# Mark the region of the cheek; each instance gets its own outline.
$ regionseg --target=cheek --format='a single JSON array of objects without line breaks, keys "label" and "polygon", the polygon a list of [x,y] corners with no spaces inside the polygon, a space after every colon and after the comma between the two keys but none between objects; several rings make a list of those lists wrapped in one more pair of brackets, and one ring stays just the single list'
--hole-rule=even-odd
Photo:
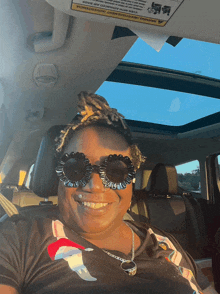
[{"label": "cheek", "polygon": [[123,205],[125,210],[127,211],[130,206],[130,204],[132,196],[132,184],[130,184],[130,186],[129,184],[125,190],[119,190],[118,193],[119,198],[121,198],[121,201]]},{"label": "cheek", "polygon": [[58,188],[58,203],[59,207],[63,205],[66,201],[66,192],[65,188],[61,182],[60,181]]},{"label": "cheek", "polygon": [[71,201],[72,197],[71,195],[73,194],[76,189],[69,189],[65,187],[62,183],[59,183],[58,190],[58,203],[59,209],[63,217],[65,216],[65,218],[69,218],[70,214],[70,210],[72,209],[73,201]]}]

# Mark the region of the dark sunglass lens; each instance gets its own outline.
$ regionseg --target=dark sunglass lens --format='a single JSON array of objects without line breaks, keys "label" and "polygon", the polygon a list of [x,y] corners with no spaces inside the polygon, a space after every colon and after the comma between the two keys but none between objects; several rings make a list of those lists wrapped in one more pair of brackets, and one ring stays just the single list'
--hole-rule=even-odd
[{"label": "dark sunglass lens", "polygon": [[69,180],[73,182],[80,181],[84,176],[86,172],[86,167],[85,163],[83,159],[73,158],[71,158],[65,163],[64,168],[64,173],[65,175]]},{"label": "dark sunglass lens", "polygon": [[106,167],[106,174],[108,178],[111,182],[117,183],[121,183],[122,182],[127,178],[128,174],[128,170],[127,166],[123,161],[119,160],[115,160],[108,163]]}]

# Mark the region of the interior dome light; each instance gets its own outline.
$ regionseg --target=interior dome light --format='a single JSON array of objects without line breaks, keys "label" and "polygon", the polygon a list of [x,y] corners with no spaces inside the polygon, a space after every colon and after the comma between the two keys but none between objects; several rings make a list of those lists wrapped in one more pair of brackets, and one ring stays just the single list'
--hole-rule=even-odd
[{"label": "interior dome light", "polygon": [[54,64],[39,64],[35,67],[33,75],[34,79],[34,80],[38,87],[45,87],[49,88],[53,87],[56,83],[58,79],[58,73],[56,68]]}]

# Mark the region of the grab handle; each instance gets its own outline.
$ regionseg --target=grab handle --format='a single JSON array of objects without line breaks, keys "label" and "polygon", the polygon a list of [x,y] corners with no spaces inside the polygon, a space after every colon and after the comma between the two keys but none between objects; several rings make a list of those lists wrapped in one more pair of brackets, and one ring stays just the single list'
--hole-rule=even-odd
[{"label": "grab handle", "polygon": [[61,11],[54,9],[54,17],[53,32],[51,37],[46,37],[40,40],[35,40],[34,42],[34,46],[35,52],[40,53],[46,52],[58,49],[58,48],[62,47],[65,41],[68,27],[69,23],[69,15],[66,14]]}]

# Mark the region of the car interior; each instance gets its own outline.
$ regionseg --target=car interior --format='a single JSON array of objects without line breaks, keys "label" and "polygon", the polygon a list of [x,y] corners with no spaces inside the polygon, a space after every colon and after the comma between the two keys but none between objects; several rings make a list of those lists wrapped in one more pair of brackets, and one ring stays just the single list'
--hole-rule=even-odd
[{"label": "car interior", "polygon": [[[147,1],[142,14],[135,10],[118,10],[113,6],[97,6],[94,1],[57,0],[1,0],[0,11],[1,32],[0,63],[0,223],[5,223],[14,213],[33,217],[37,215],[44,217],[58,214],[57,195],[58,180],[55,170],[56,164],[54,140],[60,132],[77,113],[77,94],[84,89],[97,94],[105,83],[111,83],[111,87],[117,84],[132,85],[147,89],[155,88],[163,91],[165,101],[168,94],[167,90],[205,97],[210,101],[220,101],[220,79],[182,70],[131,62],[123,59],[132,47],[141,37],[147,43],[146,56],[150,46],[159,51],[158,46],[168,45],[175,51],[184,39],[216,45],[220,43],[219,34],[220,19],[219,12],[220,4],[218,0],[203,1],[195,0],[167,0],[164,6],[164,1]],[[137,172],[133,192],[132,204],[124,218],[148,223],[173,235],[181,245],[193,258],[216,290],[220,294],[220,255],[218,249],[220,242],[217,232],[220,227],[220,171],[219,167],[220,145],[220,103],[213,113],[180,125],[171,125],[127,118],[126,121],[131,130],[134,141],[147,159]],[[200,172],[200,191],[188,191],[180,186],[177,169],[179,165],[190,162],[198,160]],[[140,100],[134,96],[133,100],[136,105],[146,111],[151,100],[157,102],[155,96],[147,96]],[[117,97],[121,102],[123,109],[127,108],[126,91]],[[153,116],[158,116],[156,106]]]}]

